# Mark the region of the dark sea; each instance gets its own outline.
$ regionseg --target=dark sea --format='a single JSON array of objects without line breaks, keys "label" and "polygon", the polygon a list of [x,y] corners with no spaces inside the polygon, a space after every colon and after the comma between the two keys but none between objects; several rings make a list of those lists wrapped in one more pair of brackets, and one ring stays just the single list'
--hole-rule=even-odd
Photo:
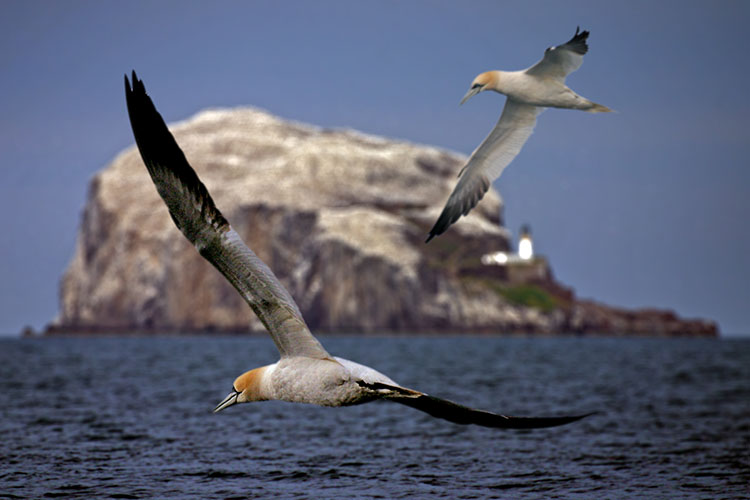
[{"label": "dark sea", "polygon": [[0,436],[0,498],[364,498],[564,498],[581,499],[750,498],[750,340],[457,337],[321,337],[330,353],[372,366],[406,386],[469,405],[512,415],[544,416],[598,411],[602,413],[563,427],[520,431],[454,425],[400,405],[381,402],[346,408],[325,408],[280,402],[244,403],[214,415],[211,410],[230,390],[233,379],[245,370],[277,361],[278,355],[269,337],[201,337],[0,339]]}]

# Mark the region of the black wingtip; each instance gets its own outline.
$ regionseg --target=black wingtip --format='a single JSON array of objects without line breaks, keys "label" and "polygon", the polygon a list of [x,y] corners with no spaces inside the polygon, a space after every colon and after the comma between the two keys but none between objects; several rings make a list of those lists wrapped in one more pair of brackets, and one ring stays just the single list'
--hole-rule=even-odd
[{"label": "black wingtip", "polygon": [[597,411],[593,411],[591,412],[579,415],[566,417],[561,417],[563,418],[570,419],[569,423],[570,422],[574,422],[595,415],[602,413],[603,412]]},{"label": "black wingtip", "polygon": [[587,39],[590,33],[586,30],[581,31],[579,26],[577,26],[576,31],[574,35],[565,45],[566,48],[575,52],[581,55],[585,55],[588,51]]},{"label": "black wingtip", "polygon": [[459,219],[461,215],[456,216],[452,216],[448,213],[450,208],[447,205],[430,231],[425,243],[429,243],[433,238],[442,234],[446,232],[450,226],[454,223]]},{"label": "black wingtip", "polygon": [[445,233],[462,215],[466,215],[477,203],[470,204],[470,207],[462,212],[457,212],[452,209],[450,198],[449,200],[435,223],[429,233],[429,235],[425,241],[426,244],[435,237]]},{"label": "black wingtip", "polygon": [[[124,75],[124,79],[126,87],[129,91],[135,87],[135,83],[137,80],[137,76],[135,72],[135,70],[131,70],[131,77],[129,80],[127,72]],[[132,81],[132,86],[131,84]]]},{"label": "black wingtip", "polygon": [[147,95],[143,82],[139,79],[135,70],[131,70],[131,77],[129,82],[127,74],[125,74],[125,89],[127,95],[138,94],[142,94]]},{"label": "black wingtip", "polygon": [[[502,425],[503,427],[517,429],[534,429],[556,427],[566,425],[596,414],[600,412],[591,412],[585,414],[569,416],[551,417],[506,417],[508,422]],[[484,425],[480,423],[479,425]]]},{"label": "black wingtip", "polygon": [[142,82],[138,78],[135,70],[131,70],[131,76],[129,80],[127,73],[124,74],[124,81],[126,98],[130,104],[131,98],[133,98],[135,94],[140,93],[146,94],[145,88]]},{"label": "black wingtip", "polygon": [[583,42],[585,43],[590,34],[591,33],[587,30],[580,31],[580,27],[577,27],[576,32],[572,38],[571,41],[578,42]]},{"label": "black wingtip", "polygon": [[429,243],[433,238],[442,234],[451,226],[454,221],[451,221],[449,217],[446,216],[446,212],[444,210],[430,231],[428,236],[426,240],[425,239],[425,244]]},{"label": "black wingtip", "polygon": [[567,417],[571,419],[568,423],[578,421],[583,419],[594,415],[600,414],[603,412],[597,411],[593,411],[591,412],[575,416]]},{"label": "black wingtip", "polygon": [[448,228],[460,218],[461,214],[456,215],[451,213],[450,197],[448,202],[430,231],[425,243],[425,244],[432,240],[433,238],[446,232]]},{"label": "black wingtip", "polygon": [[421,393],[404,395],[400,394],[393,394],[386,396],[388,400],[422,411],[434,417],[449,421],[461,425],[472,424],[490,428],[511,429],[535,429],[562,426],[580,420],[596,413],[594,412],[578,415],[543,417],[523,417],[507,416],[465,406],[443,399]]}]

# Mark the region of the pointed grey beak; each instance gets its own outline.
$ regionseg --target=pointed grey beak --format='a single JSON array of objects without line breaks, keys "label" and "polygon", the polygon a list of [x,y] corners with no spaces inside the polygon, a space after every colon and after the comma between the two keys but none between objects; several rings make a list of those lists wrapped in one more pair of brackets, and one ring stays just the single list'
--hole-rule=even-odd
[{"label": "pointed grey beak", "polygon": [[237,399],[240,394],[241,393],[237,391],[233,391],[233,392],[227,395],[224,400],[223,399],[212,412],[216,413],[224,409],[237,403]]},{"label": "pointed grey beak", "polygon": [[483,87],[479,86],[475,86],[477,87],[472,87],[464,96],[460,102],[460,105],[464,104],[467,100],[483,90]]}]

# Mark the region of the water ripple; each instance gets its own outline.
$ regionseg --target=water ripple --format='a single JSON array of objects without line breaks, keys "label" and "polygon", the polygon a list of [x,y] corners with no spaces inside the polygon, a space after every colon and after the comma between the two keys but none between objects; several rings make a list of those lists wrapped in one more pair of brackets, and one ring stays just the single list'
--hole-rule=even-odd
[{"label": "water ripple", "polygon": [[239,372],[274,361],[277,353],[267,338],[185,338],[25,339],[0,341],[0,433],[0,455],[4,457],[0,478],[1,498],[421,498],[738,498],[747,498],[750,468],[750,341],[557,338],[541,339],[474,337],[323,338],[325,345],[336,354],[374,366],[408,386],[476,406],[519,415],[602,410],[601,414],[563,428],[510,432],[452,425],[399,405],[380,403],[337,409],[273,402],[245,405],[215,415],[210,411]]}]

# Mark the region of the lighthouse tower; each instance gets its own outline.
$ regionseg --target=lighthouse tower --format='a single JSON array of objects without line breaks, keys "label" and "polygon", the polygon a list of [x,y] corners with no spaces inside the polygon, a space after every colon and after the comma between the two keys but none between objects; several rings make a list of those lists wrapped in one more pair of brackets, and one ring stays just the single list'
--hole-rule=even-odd
[{"label": "lighthouse tower", "polygon": [[527,225],[522,225],[521,230],[520,237],[518,247],[518,254],[521,259],[526,260],[531,260],[533,257],[533,248],[530,227]]}]

